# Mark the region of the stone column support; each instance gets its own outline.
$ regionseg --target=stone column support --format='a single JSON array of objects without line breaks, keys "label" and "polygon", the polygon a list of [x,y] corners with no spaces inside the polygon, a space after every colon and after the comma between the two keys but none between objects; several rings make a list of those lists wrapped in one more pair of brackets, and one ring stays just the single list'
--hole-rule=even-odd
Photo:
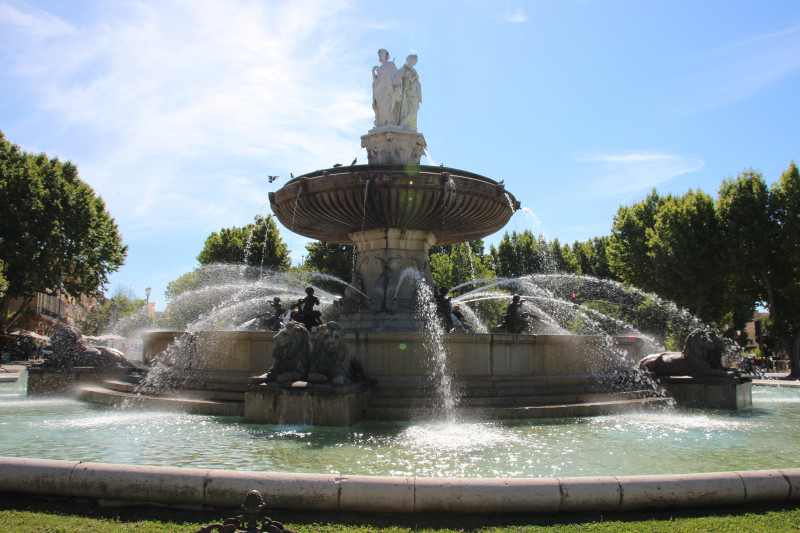
[{"label": "stone column support", "polygon": [[428,231],[388,228],[349,233],[351,240],[356,244],[357,258],[353,276],[353,285],[361,289],[367,298],[369,309],[375,312],[394,312],[398,310],[413,310],[414,302],[414,280],[420,276],[428,283],[433,283],[428,256],[428,249],[437,242],[434,234]]}]

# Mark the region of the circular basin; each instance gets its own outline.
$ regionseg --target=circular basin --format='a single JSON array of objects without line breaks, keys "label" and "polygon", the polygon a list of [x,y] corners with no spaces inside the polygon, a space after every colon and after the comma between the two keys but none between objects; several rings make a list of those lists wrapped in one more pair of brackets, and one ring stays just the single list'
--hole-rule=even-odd
[{"label": "circular basin", "polygon": [[444,167],[389,165],[360,165],[321,170],[294,178],[279,190],[269,195],[272,210],[283,225],[291,231],[310,238],[343,244],[354,244],[349,235],[355,232],[389,228],[429,231],[435,235],[437,245],[460,243],[484,237],[502,229],[519,206],[519,202],[501,184],[480,175]]}]

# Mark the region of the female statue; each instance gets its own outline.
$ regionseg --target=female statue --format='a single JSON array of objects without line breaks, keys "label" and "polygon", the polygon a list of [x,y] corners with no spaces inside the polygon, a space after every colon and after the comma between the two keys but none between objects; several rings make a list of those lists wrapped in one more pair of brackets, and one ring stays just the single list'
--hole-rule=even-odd
[{"label": "female statue", "polygon": [[384,49],[379,49],[378,54],[381,65],[373,67],[372,71],[373,79],[373,109],[375,113],[375,127],[384,126],[388,124],[397,124],[398,120],[399,86],[395,89],[395,83],[399,83],[397,76],[398,70],[393,61],[389,61],[389,55],[388,51]]},{"label": "female statue", "polygon": [[405,129],[409,130],[416,131],[417,127],[417,114],[421,100],[421,87],[418,74],[414,67],[417,63],[418,58],[416,54],[412,54],[407,57],[406,63],[400,72],[402,83],[402,94],[399,112],[399,125]]}]

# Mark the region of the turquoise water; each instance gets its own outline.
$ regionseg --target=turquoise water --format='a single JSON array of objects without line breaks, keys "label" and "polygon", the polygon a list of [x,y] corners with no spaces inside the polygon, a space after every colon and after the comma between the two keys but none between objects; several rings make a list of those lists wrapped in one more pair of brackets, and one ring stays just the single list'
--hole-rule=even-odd
[{"label": "turquoise water", "polygon": [[520,422],[484,422],[453,424],[417,423],[363,423],[351,428],[333,428],[248,425],[232,418],[102,408],[66,398],[29,399],[9,384],[0,384],[0,455],[114,463],[242,470],[436,477],[534,477],[682,473],[800,467],[797,440],[800,433],[800,389],[754,387],[754,407],[737,412],[663,410],[601,417]]}]

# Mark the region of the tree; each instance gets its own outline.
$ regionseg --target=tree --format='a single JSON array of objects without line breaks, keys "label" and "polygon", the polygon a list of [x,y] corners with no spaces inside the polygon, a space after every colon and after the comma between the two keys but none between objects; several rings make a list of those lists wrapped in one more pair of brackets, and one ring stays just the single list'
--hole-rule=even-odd
[{"label": "tree", "polygon": [[6,279],[5,279],[3,275],[4,269],[4,264],[1,260],[0,263],[0,299],[4,296],[6,291],[8,287],[8,283]]},{"label": "tree", "polygon": [[615,217],[609,249],[609,257],[612,269],[624,282],[657,294],[691,311],[707,323],[724,324],[729,318],[731,288],[729,284],[728,267],[725,261],[725,243],[712,198],[700,190],[688,192],[684,195],[660,197],[654,190],[645,200],[630,207],[621,207]]},{"label": "tree", "polygon": [[556,237],[552,242],[548,243],[546,248],[548,261],[547,268],[547,272],[553,272],[577,274],[581,271],[576,256],[568,245],[561,245]]},{"label": "tree", "polygon": [[751,170],[741,174],[735,179],[726,180],[721,187],[718,201],[721,218],[725,221],[726,237],[733,248],[732,253],[736,258],[737,277],[750,289],[755,282],[757,298],[766,304],[770,312],[769,331],[771,336],[779,338],[791,361],[792,377],[800,377],[800,174],[796,165],[793,161],[788,170],[768,189],[761,174]]},{"label": "tree", "polygon": [[[21,311],[37,293],[59,293],[75,297],[93,294],[107,283],[108,275],[123,264],[127,251],[113,219],[106,210],[103,200],[95,195],[91,187],[78,178],[78,169],[71,162],[63,163],[56,158],[48,159],[45,154],[29,154],[7,141],[0,131],[0,248],[0,259],[3,263],[3,276],[9,284],[0,301],[0,330],[7,330],[15,322]],[[19,298],[20,308],[9,310],[10,300]]]},{"label": "tree", "polygon": [[541,273],[546,271],[546,244],[542,236],[535,237],[530,230],[526,230],[521,233],[514,231],[510,234],[506,232],[497,247],[490,247],[490,254],[492,258],[493,267],[498,277],[515,278],[534,273]]},{"label": "tree", "polygon": [[670,196],[660,205],[656,214],[654,230],[648,234],[649,257],[655,275],[645,288],[653,291],[673,301],[680,306],[691,310],[706,322],[720,323],[727,313],[725,297],[726,266],[723,260],[723,242],[713,199],[700,190],[687,192],[683,197]]},{"label": "tree", "polygon": [[354,247],[353,245],[345,245],[323,241],[318,241],[306,244],[306,249],[308,253],[304,264],[309,270],[333,276],[347,282],[351,280],[352,275]]},{"label": "tree", "polygon": [[607,250],[610,243],[610,238],[606,236],[601,237],[596,237],[584,242],[575,241],[572,246],[571,249],[579,268],[580,274],[601,279],[619,280],[613,273],[608,258]]},{"label": "tree", "polygon": [[255,217],[254,223],[241,227],[222,228],[219,232],[213,232],[206,240],[203,248],[197,258],[201,265],[206,265],[215,263],[244,264],[251,266],[266,268],[278,271],[287,271],[290,265],[290,259],[288,247],[281,239],[276,225],[270,214],[266,218],[259,216]]},{"label": "tree", "polygon": [[[429,249],[429,258],[434,286],[452,288],[474,279],[480,279],[494,276],[489,257],[485,256],[483,240],[479,239],[474,241],[450,245],[434,246]],[[465,290],[472,290],[471,286]]]},{"label": "tree", "polygon": [[661,198],[654,189],[644,200],[629,207],[621,205],[613,220],[610,240],[608,248],[608,257],[612,272],[624,282],[628,284],[643,288],[647,287],[655,275],[655,267],[650,256],[649,235],[655,228],[657,211],[665,200]]},{"label": "tree", "polygon": [[576,256],[568,245],[561,245],[557,238],[548,243],[542,235],[536,236],[528,229],[520,233],[515,231],[510,234],[506,232],[497,247],[490,247],[491,265],[498,277],[515,278],[532,274],[579,273],[579,266]]},{"label": "tree", "polygon": [[149,313],[146,299],[136,298],[130,288],[124,288],[119,286],[112,298],[99,300],[97,305],[93,306],[83,318],[79,326],[84,335],[99,335],[112,328],[121,335],[127,335],[138,329],[154,326]]}]

